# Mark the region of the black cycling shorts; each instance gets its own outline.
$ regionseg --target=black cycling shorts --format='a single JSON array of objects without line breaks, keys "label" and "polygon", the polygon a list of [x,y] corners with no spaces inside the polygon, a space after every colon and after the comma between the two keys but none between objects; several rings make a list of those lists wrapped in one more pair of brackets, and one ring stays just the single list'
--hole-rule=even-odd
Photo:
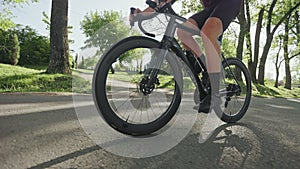
[{"label": "black cycling shorts", "polygon": [[225,31],[234,18],[238,15],[241,7],[242,1],[243,0],[216,0],[218,1],[214,4],[206,7],[201,11],[197,13],[190,17],[193,19],[197,22],[199,29],[203,29],[202,28],[208,18],[212,17],[216,17],[220,19],[222,21],[223,27],[223,31]]}]

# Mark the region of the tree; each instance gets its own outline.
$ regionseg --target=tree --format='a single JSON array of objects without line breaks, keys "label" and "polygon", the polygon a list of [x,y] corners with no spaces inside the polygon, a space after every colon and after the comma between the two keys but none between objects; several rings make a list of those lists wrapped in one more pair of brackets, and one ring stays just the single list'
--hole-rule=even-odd
[{"label": "tree", "polygon": [[20,58],[20,49],[19,42],[17,34],[12,31],[3,31],[3,29],[0,33],[0,62],[3,63],[15,65],[18,63],[18,59]]},{"label": "tree", "polygon": [[283,35],[280,35],[275,38],[275,43],[273,43],[273,49],[278,48],[278,52],[276,54],[274,58],[274,62],[276,71],[276,75],[274,87],[278,88],[279,86],[279,77],[280,69],[281,65],[284,60],[281,56],[281,52],[283,45]]},{"label": "tree", "polygon": [[11,40],[12,40],[12,44],[11,48],[12,47],[11,51],[10,60],[12,65],[17,65],[17,64],[19,60],[18,60],[20,57],[20,49],[19,42],[17,34],[14,33]]},{"label": "tree", "polygon": [[78,69],[78,54],[76,54],[74,64],[75,64],[74,67],[76,69]]},{"label": "tree", "polygon": [[[264,46],[262,55],[261,56],[259,66],[258,83],[264,85],[265,70],[265,66],[268,54],[271,47],[274,36],[277,30],[286,19],[286,18],[290,16],[293,11],[297,9],[300,5],[300,2],[298,2],[294,5],[291,8],[289,5],[287,9],[285,6],[283,6],[279,7],[278,10],[277,10],[274,11],[276,5],[278,0],[273,0],[268,10],[266,28],[266,42]],[[278,11],[280,9],[286,9],[288,10],[283,13],[278,13]],[[283,1],[279,4],[282,5],[286,5],[288,1]]]},{"label": "tree", "polygon": [[0,29],[0,63],[3,63],[10,64],[10,60],[9,58],[11,51],[10,47],[11,39],[8,31],[5,31]]},{"label": "tree", "polygon": [[[100,55],[101,55],[113,45],[113,44],[129,35],[130,31],[129,27],[124,23],[124,19],[119,12],[111,11],[105,11],[100,13],[97,11],[91,12],[85,15],[84,19],[81,22],[81,28],[88,39],[85,41],[85,45],[82,49],[92,48],[96,48],[96,54],[90,58],[85,61],[86,66],[94,67],[98,61]],[[114,73],[113,67],[111,67],[111,72]],[[122,59],[119,59],[119,62],[122,62]]]},{"label": "tree", "polygon": [[51,74],[59,73],[64,74],[71,74],[69,59],[68,33],[68,0],[52,0],[51,17],[50,34],[50,38],[51,54],[49,64],[46,73]]},{"label": "tree", "polygon": [[[291,16],[289,16],[284,22],[284,32],[285,30],[284,37],[284,47],[283,45],[284,51],[285,69],[286,75],[285,88],[287,89],[291,89],[292,87],[292,83],[291,66],[290,64],[291,60],[300,55],[300,52],[298,44],[299,44],[299,38],[298,40],[299,35],[297,33],[297,26],[299,23],[299,18],[296,16],[295,18]],[[296,32],[292,30],[296,28]],[[292,51],[292,49],[293,47],[295,52]],[[296,35],[293,35],[293,33],[296,33]],[[294,14],[297,15],[299,14]],[[294,44],[296,45],[291,45]]]},{"label": "tree", "polygon": [[90,14],[85,15],[84,19],[81,22],[81,28],[88,39],[85,42],[85,46],[82,48],[87,48],[96,47],[97,49],[97,53],[98,55],[103,53],[115,43],[119,40],[120,40],[128,36],[130,31],[129,26],[126,25],[122,16],[119,12],[111,11],[104,11],[100,13],[97,11],[93,12],[88,13]]},{"label": "tree", "polygon": [[257,72],[257,68],[259,57],[260,42],[260,38],[262,26],[263,18],[265,10],[265,9],[266,8],[262,7],[259,12],[258,17],[256,28],[255,36],[254,49],[253,58],[253,62],[249,64],[249,69],[251,76],[251,78],[254,83],[257,83],[257,78],[256,76]]}]

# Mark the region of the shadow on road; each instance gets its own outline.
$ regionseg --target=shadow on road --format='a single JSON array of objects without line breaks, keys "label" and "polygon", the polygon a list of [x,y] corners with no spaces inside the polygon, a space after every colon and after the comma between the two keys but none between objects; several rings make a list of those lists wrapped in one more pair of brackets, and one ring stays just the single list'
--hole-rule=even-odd
[{"label": "shadow on road", "polygon": [[[242,159],[239,167],[242,168],[246,161],[252,149],[252,145],[243,135],[239,135],[232,130],[232,128],[239,128],[244,127],[248,132],[252,132],[251,131],[246,124],[240,123],[235,124],[226,124],[221,126],[217,128],[208,140],[204,144],[200,144],[196,141],[200,134],[194,134],[189,136],[178,146],[168,152],[163,154],[159,156],[149,158],[141,159],[133,159],[121,157],[118,158],[123,158],[127,161],[130,161],[134,164],[129,168],[181,168],[180,165],[187,165],[188,168],[193,168],[191,164],[198,168],[201,164],[205,168],[217,167],[218,164],[227,163],[227,161],[221,158],[223,154],[228,149],[235,149]],[[76,158],[97,151],[102,150],[101,146],[95,145],[78,151],[58,157],[31,167],[31,169],[41,168],[45,168],[50,167],[71,159]],[[188,163],[181,161],[183,160],[178,161],[180,156],[184,158],[184,156],[188,157],[187,161]],[[119,140],[118,141],[106,144],[119,144],[123,141]],[[149,162],[151,163],[151,167],[149,166]],[[109,154],[113,157],[115,155]],[[231,168],[234,166],[230,166]]]},{"label": "shadow on road", "polygon": [[[96,146],[92,146],[85,149],[68,154],[59,157],[37,165],[29,168],[29,169],[33,169],[48,168],[52,166],[63,162],[80,156],[102,149],[99,146],[95,145]],[[99,167],[97,168],[101,169],[104,167]]]}]

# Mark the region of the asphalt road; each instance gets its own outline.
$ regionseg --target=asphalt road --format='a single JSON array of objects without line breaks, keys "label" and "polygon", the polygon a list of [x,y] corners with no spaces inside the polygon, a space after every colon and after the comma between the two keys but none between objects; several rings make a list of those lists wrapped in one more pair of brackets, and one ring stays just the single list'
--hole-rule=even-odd
[{"label": "asphalt road", "polygon": [[300,165],[300,99],[262,98],[253,98],[251,106],[246,115],[239,123],[231,125],[224,124],[217,128],[209,139],[201,145],[198,141],[202,114],[198,114],[199,118],[187,137],[182,140],[177,146],[166,152],[160,155],[153,157],[139,159],[127,158],[118,156],[104,150],[99,146],[97,146],[83,130],[77,118],[74,108],[72,96],[68,95],[24,94],[0,94],[0,169],[25,168],[117,168],[123,169],[158,168],[171,169],[209,168],[213,169],[220,168],[226,168],[231,169],[238,168],[285,169],[298,169]]}]

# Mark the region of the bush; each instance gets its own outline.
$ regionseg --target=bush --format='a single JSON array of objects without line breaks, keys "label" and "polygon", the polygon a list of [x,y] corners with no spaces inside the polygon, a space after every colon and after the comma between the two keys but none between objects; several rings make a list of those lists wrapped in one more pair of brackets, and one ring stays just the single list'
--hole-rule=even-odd
[{"label": "bush", "polygon": [[22,66],[30,67],[35,66],[48,66],[50,55],[50,42],[49,38],[44,36],[38,35],[38,33],[33,29],[28,26],[27,26],[23,28],[19,28],[15,30],[14,30],[18,35],[20,43],[20,49],[21,47],[20,54],[20,58],[19,65]]},{"label": "bush", "polygon": [[1,30],[0,31],[0,63],[3,63],[15,65],[18,63],[18,59],[20,58],[20,49],[18,37],[14,32],[9,32]]}]

